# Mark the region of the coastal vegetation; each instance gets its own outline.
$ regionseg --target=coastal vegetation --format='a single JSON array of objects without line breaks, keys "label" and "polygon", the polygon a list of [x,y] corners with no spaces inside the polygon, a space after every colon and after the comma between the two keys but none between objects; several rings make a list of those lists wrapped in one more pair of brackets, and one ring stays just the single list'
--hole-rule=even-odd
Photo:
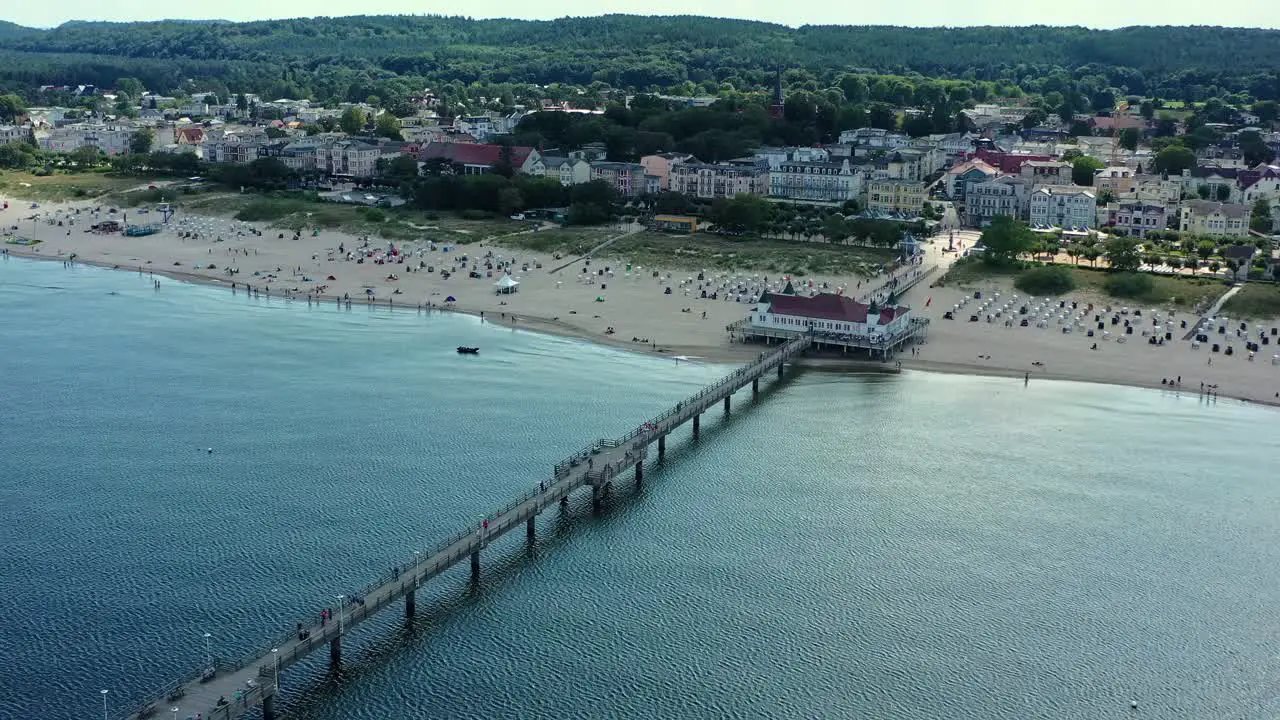
[{"label": "coastal vegetation", "polygon": [[[940,284],[979,289],[998,283],[1010,283],[1024,292],[1035,295],[1061,294],[1075,290],[1099,296],[1149,306],[1173,306],[1187,309],[1204,306],[1227,290],[1227,286],[1221,279],[1147,273],[1129,273],[1060,264],[1048,264],[1018,260],[1001,264],[992,264],[975,257],[958,260],[940,280]],[[1071,289],[1051,293],[1048,288],[1038,291],[1030,288],[1041,288],[1046,277],[1054,277],[1053,283],[1067,283],[1061,277],[1060,272],[1068,273]],[[1052,271],[1053,275],[1045,275],[1046,271]]]},{"label": "coastal vegetation", "polygon": [[138,178],[123,178],[104,173],[59,171],[42,174],[26,172],[0,171],[0,195],[40,202],[51,202],[93,198],[135,187],[139,184]]},{"label": "coastal vegetation", "polygon": [[[764,272],[802,277],[808,275],[872,275],[881,266],[892,261],[895,253],[886,249],[817,243],[806,243],[754,237],[730,237],[702,234],[687,236],[644,232],[628,236],[609,246],[604,255],[622,259],[636,266],[681,268],[695,273],[703,270]],[[567,258],[581,255],[610,235],[601,229],[570,228],[512,235],[495,240],[502,245],[547,253],[558,253]]]},{"label": "coastal vegetation", "polygon": [[1222,313],[1228,317],[1258,319],[1280,318],[1280,284],[1251,282],[1246,284],[1233,296],[1224,303]]}]

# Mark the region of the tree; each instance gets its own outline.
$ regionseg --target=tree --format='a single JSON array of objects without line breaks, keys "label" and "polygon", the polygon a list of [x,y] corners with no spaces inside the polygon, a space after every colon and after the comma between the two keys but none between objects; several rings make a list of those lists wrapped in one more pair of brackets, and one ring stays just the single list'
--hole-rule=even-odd
[{"label": "tree", "polygon": [[359,134],[363,129],[366,121],[364,112],[358,107],[353,105],[346,108],[341,115],[339,121],[339,126],[343,132],[349,135]]},{"label": "tree", "polygon": [[8,121],[12,121],[25,112],[26,108],[22,98],[15,94],[5,94],[0,96],[0,120]]},{"label": "tree", "polygon": [[1034,241],[1034,233],[1025,225],[1006,215],[997,215],[992,220],[990,225],[982,232],[980,242],[985,248],[983,256],[986,261],[993,264],[1007,263],[1030,249]]},{"label": "tree", "polygon": [[1262,100],[1253,104],[1251,108],[1252,112],[1257,115],[1262,123],[1269,125],[1275,122],[1280,115],[1280,107],[1275,100]]},{"label": "tree", "polygon": [[21,143],[8,143],[0,145],[0,168],[20,169],[26,167],[30,164],[32,157],[30,153],[24,152],[23,149],[31,147]]},{"label": "tree", "polygon": [[519,189],[512,187],[508,187],[499,191],[498,196],[498,201],[499,211],[503,216],[512,216],[524,207],[524,199]]},{"label": "tree", "polygon": [[392,113],[383,111],[377,118],[375,125],[375,134],[379,136],[398,141],[403,141],[399,120]]},{"label": "tree", "polygon": [[1226,184],[1218,184],[1215,191],[1216,199],[1220,202],[1226,202],[1229,200],[1231,193],[1231,187]]},{"label": "tree", "polygon": [[1159,172],[1171,175],[1179,175],[1185,170],[1193,169],[1196,164],[1196,157],[1193,151],[1182,145],[1175,144],[1167,147],[1160,151],[1155,158],[1156,167]]},{"label": "tree", "polygon": [[129,77],[118,78],[115,84],[116,88],[118,94],[122,94],[133,100],[137,100],[141,98],[144,91],[144,87],[142,83],[135,78]]},{"label": "tree", "polygon": [[102,153],[99,148],[92,146],[82,146],[71,152],[68,156],[70,160],[80,167],[93,167],[98,165],[101,161],[102,157]]},{"label": "tree", "polygon": [[1093,186],[1095,173],[1105,167],[1101,161],[1091,156],[1082,156],[1075,159],[1072,164],[1072,182],[1077,185],[1086,186]]},{"label": "tree", "polygon": [[243,93],[236,95],[235,104],[237,111],[242,112],[246,112],[248,109],[248,102],[246,97]]},{"label": "tree", "polygon": [[1153,119],[1155,112],[1155,105],[1153,101],[1149,100],[1143,100],[1140,105],[1140,114],[1145,120],[1150,121]]},{"label": "tree", "polygon": [[130,135],[129,148],[130,153],[140,155],[150,153],[154,140],[154,135],[151,129],[147,128],[143,128],[135,131]]},{"label": "tree", "polygon": [[1120,132],[1118,141],[1120,146],[1125,149],[1132,151],[1136,150],[1141,136],[1140,131],[1136,128],[1125,128]]},{"label": "tree", "polygon": [[417,159],[411,155],[400,155],[388,160],[378,159],[378,176],[393,182],[401,182],[418,177],[419,171]]},{"label": "tree", "polygon": [[1142,257],[1137,239],[1117,237],[1107,241],[1105,247],[1105,255],[1112,270],[1133,272],[1140,269],[1142,262]]},{"label": "tree", "polygon": [[744,194],[739,194],[733,198],[716,200],[712,205],[710,219],[720,231],[732,234],[757,234],[762,231],[771,213],[771,204],[759,196]]},{"label": "tree", "polygon": [[1273,226],[1272,210],[1269,201],[1265,199],[1258,199],[1254,204],[1251,211],[1250,225],[1250,229],[1257,232],[1268,234],[1272,232]]}]

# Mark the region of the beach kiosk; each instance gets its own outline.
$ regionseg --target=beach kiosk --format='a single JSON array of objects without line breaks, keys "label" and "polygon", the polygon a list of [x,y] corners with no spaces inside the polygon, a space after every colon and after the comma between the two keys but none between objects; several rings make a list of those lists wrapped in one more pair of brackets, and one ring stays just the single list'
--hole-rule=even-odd
[{"label": "beach kiosk", "polygon": [[512,294],[518,291],[519,282],[515,280],[509,275],[503,275],[495,284],[496,293],[502,295]]}]

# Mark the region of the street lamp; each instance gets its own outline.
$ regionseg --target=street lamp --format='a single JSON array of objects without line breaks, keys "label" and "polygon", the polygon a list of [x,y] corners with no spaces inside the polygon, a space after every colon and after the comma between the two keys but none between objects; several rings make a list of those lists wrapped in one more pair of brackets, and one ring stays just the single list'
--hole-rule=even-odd
[{"label": "street lamp", "polygon": [[339,605],[338,609],[339,619],[339,633],[341,636],[344,632],[343,619],[345,613],[344,609],[343,602],[345,596],[340,593],[337,597]]},{"label": "street lamp", "polygon": [[176,706],[175,706],[171,708],[171,711],[173,715],[173,720],[177,720],[178,715],[180,708]]},{"label": "street lamp", "polygon": [[272,648],[271,652],[273,653],[274,665],[274,679],[276,692],[279,692],[279,663],[278,648]]},{"label": "street lamp", "polygon": [[108,720],[107,700],[108,690],[102,689],[100,692],[102,697],[103,705],[103,716],[104,720]]},{"label": "street lamp", "polygon": [[205,632],[203,636],[206,642],[206,667],[213,667],[213,661],[211,653],[211,633]]}]

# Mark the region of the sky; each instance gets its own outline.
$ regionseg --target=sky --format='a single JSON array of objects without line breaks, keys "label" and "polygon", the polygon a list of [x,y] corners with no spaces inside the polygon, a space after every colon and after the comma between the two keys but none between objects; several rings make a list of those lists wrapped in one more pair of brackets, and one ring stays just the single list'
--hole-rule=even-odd
[{"label": "sky", "polygon": [[1280,12],[1277,0],[1073,0],[1058,2],[1027,2],[1020,0],[915,0],[911,2],[833,2],[829,0],[708,0],[693,4],[687,0],[538,0],[474,0],[463,4],[433,0],[370,0],[356,5],[346,0],[222,0],[212,3],[175,3],[170,0],[118,0],[108,3],[91,3],[87,0],[70,0],[58,3],[12,2],[0,12],[0,19],[36,27],[49,27],[70,20],[224,19],[238,21],[327,15],[376,14],[463,14],[477,18],[508,17],[539,19],[619,13],[646,15],[690,14],[760,20],[795,26],[807,24],[941,26],[1008,25],[1079,25],[1102,28],[1149,24],[1176,25],[1213,25],[1280,28]]}]

